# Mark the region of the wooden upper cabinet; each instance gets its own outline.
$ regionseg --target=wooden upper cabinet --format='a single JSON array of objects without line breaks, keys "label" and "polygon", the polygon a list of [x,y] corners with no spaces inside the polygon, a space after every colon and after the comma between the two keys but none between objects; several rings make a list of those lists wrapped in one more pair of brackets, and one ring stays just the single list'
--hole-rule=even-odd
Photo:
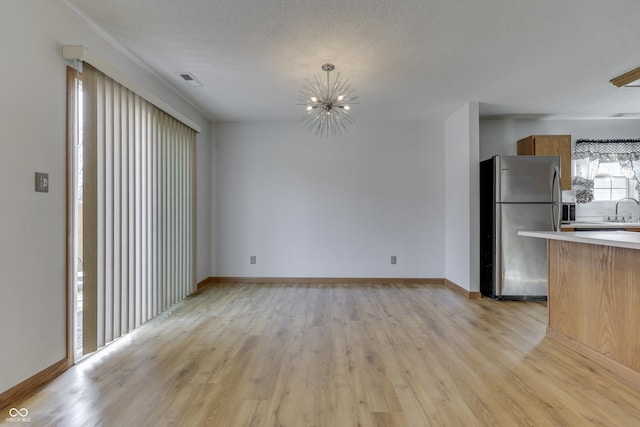
[{"label": "wooden upper cabinet", "polygon": [[561,176],[561,186],[562,190],[571,190],[571,135],[533,135],[517,141],[517,154],[520,155],[560,156],[560,160],[561,168],[560,172]]}]

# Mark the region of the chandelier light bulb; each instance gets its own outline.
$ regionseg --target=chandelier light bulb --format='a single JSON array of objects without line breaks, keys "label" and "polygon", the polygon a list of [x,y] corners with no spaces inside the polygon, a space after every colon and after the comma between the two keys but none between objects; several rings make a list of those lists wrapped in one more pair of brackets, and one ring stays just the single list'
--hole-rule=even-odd
[{"label": "chandelier light bulb", "polygon": [[346,131],[348,124],[353,124],[354,120],[349,112],[351,104],[358,104],[354,102],[358,97],[353,96],[354,91],[348,79],[342,79],[339,72],[335,79],[331,79],[330,72],[336,68],[331,64],[323,64],[321,68],[326,74],[326,78],[317,73],[312,80],[308,79],[300,92],[299,105],[305,106],[307,112],[300,118],[310,132],[314,131],[315,135],[326,137],[330,135],[335,136]]}]

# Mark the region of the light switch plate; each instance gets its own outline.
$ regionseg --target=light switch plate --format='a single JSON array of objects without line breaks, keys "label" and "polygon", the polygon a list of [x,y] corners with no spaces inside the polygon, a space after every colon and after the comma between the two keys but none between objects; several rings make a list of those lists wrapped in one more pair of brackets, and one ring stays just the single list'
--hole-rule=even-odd
[{"label": "light switch plate", "polygon": [[39,172],[35,172],[35,191],[38,192],[43,192],[47,193],[49,190],[49,182],[48,173]]}]

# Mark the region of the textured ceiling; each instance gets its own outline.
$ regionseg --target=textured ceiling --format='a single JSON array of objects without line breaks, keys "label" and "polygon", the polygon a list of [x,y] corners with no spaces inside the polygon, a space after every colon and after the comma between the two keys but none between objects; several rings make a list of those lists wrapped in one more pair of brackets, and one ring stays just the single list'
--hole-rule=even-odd
[{"label": "textured ceiling", "polygon": [[[183,93],[193,104],[214,121],[296,120],[304,111],[296,105],[299,87],[328,61],[345,77],[349,77],[361,101],[352,111],[356,120],[419,120],[442,119],[468,101],[479,101],[481,115],[529,115],[563,117],[601,117],[621,113],[640,113],[640,89],[614,87],[609,80],[640,65],[640,0],[625,0],[257,0],[63,0],[67,4]],[[195,88],[186,85],[177,74],[190,71],[204,86]]]}]

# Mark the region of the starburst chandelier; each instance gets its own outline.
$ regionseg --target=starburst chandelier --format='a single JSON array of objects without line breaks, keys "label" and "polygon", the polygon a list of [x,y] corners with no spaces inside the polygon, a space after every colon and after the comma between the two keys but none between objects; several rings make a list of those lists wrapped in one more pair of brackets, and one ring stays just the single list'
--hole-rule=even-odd
[{"label": "starburst chandelier", "polygon": [[351,88],[349,80],[342,80],[339,72],[333,82],[330,81],[330,72],[336,68],[333,64],[325,64],[320,68],[326,72],[326,80],[319,74],[315,75],[313,80],[307,80],[300,93],[300,105],[305,105],[307,113],[300,118],[310,132],[315,132],[316,135],[327,137],[331,135],[336,136],[347,130],[347,124],[353,124],[354,120],[349,112],[351,104],[358,104],[354,102],[358,97],[351,96],[355,90]]}]

